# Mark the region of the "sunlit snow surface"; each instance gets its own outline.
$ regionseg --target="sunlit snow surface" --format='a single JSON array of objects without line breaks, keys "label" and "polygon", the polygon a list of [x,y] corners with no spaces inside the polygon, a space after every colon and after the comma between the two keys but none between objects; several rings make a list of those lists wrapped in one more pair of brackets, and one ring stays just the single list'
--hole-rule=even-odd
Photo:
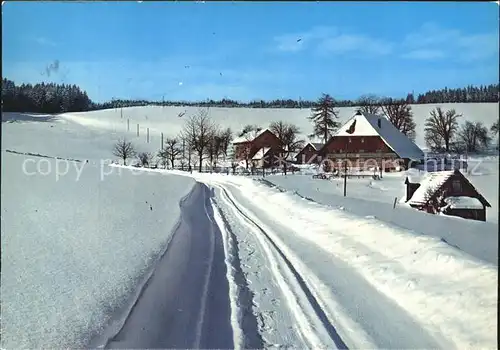
[{"label": "sunlit snow surface", "polygon": [[[115,309],[120,308],[137,286],[143,274],[164,248],[179,217],[179,201],[189,193],[195,181],[184,177],[166,177],[160,174],[133,173],[129,170],[119,171],[104,165],[101,172],[100,158],[109,158],[113,141],[108,137],[99,137],[99,133],[74,125],[57,122],[31,122],[2,124],[1,214],[2,273],[1,277],[2,325],[2,348],[81,348],[104,326]],[[10,153],[5,149],[78,159],[91,158],[89,163],[69,162],[67,173],[56,178],[56,160]],[[64,172],[65,164],[59,160],[60,173]],[[23,172],[23,163],[29,159],[25,166],[26,172],[34,175],[28,175]],[[36,171],[37,164],[41,172]]]},{"label": "sunlit snow surface", "polygon": [[[438,220],[426,222],[427,214],[408,209],[407,218],[414,216],[411,229],[386,221],[376,203],[371,203],[372,216],[358,212],[354,206],[349,210],[321,205],[301,198],[291,193],[271,189],[248,178],[194,173],[194,177],[210,186],[226,188],[250,217],[257,222],[303,277],[330,319],[334,319],[337,330],[351,348],[493,348],[496,343],[496,326],[498,269],[496,263],[486,263],[443,241],[436,230],[436,235],[420,233],[419,227],[438,225],[439,218],[445,224],[451,222],[444,218],[430,216]],[[253,282],[249,287],[258,295],[263,287],[272,288],[272,282],[261,279],[265,276],[255,266],[247,268]],[[491,224],[457,219],[464,227],[469,225],[469,232],[478,241],[482,240],[481,226]],[[283,314],[282,306],[289,301],[285,298],[281,304],[257,306],[257,310],[278,316]],[[243,231],[236,235],[242,241],[240,249],[245,249],[251,237],[260,234]],[[273,319],[266,322],[284,328],[291,322],[286,319]],[[299,319],[297,327],[306,329],[307,323]],[[385,305],[382,312],[378,305]],[[420,217],[420,226],[415,223]],[[269,266],[267,261],[258,261]],[[271,247],[269,242],[263,246]],[[281,269],[285,264],[281,261]]]},{"label": "sunlit snow surface", "polygon": [[[189,192],[194,180],[188,177],[164,176],[161,171],[137,171],[137,175],[121,167],[103,168],[108,175],[101,181],[101,160],[112,158],[112,146],[117,139],[126,136],[142,151],[157,151],[161,132],[173,136],[182,128],[183,118],[176,117],[179,112],[195,113],[196,109],[147,107],[124,109],[122,119],[119,110],[72,114],[42,122],[30,120],[2,124],[2,348],[40,348],[83,347],[130,294],[142,273],[164,246],[179,215],[179,200]],[[229,176],[193,175],[210,184],[229,184],[235,197],[259,220],[268,225],[277,243],[315,291],[326,312],[349,343],[367,349],[370,344],[403,345],[408,334],[416,345],[420,336],[407,324],[391,330],[391,322],[412,318],[444,347],[492,347],[496,344],[497,270],[495,261],[497,240],[491,233],[496,224],[430,215],[406,208],[398,202],[396,210],[392,209],[395,198],[399,199],[404,195],[403,174],[385,175],[382,181],[363,179],[348,181],[348,199],[342,198],[342,183],[311,179],[311,175],[275,176],[267,179],[289,190],[286,194],[248,179]],[[219,122],[236,130],[249,121],[264,126],[275,120],[295,121],[307,134],[309,110],[213,109],[209,113]],[[55,174],[29,176],[22,173],[22,162],[28,158],[37,161],[26,166],[29,172],[39,163],[45,172],[49,164],[54,168],[57,161],[9,153],[5,150],[84,160],[89,158],[89,163],[69,163],[68,173],[56,180]],[[498,156],[483,164],[481,174],[468,178],[498,208]],[[472,120],[482,120],[488,125],[498,117],[498,104],[458,104],[452,106]],[[475,254],[468,254],[442,241],[434,233],[444,231],[466,235]],[[248,276],[255,294],[276,285],[263,273]],[[276,314],[285,315],[285,302],[273,304],[261,296],[259,308],[271,308]],[[237,232],[242,251],[256,243],[245,239],[247,232]],[[413,106],[421,121],[434,105]],[[292,320],[284,318],[266,321],[282,324],[280,328],[295,327]],[[328,206],[318,205],[294,195],[293,190]],[[246,273],[263,271],[250,264]],[[387,324],[380,324],[380,313],[386,313]],[[343,109],[341,117],[350,117],[352,113]],[[136,136],[136,125],[140,122],[140,136]],[[492,212],[498,209],[488,208],[488,222]],[[150,127],[150,142],[145,138]],[[417,120],[418,130],[424,125]]]}]

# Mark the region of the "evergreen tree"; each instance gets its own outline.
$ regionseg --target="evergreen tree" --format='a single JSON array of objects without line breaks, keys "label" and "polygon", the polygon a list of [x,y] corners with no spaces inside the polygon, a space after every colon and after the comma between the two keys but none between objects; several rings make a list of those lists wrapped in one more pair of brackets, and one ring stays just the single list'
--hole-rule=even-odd
[{"label": "evergreen tree", "polygon": [[340,123],[334,119],[338,119],[339,110],[334,108],[335,106],[335,100],[331,96],[327,94],[323,94],[321,98],[319,99],[316,107],[312,108],[312,114],[307,118],[314,123],[313,135],[312,133],[309,137],[317,137],[322,138],[324,143],[326,143],[334,132],[340,127]]}]

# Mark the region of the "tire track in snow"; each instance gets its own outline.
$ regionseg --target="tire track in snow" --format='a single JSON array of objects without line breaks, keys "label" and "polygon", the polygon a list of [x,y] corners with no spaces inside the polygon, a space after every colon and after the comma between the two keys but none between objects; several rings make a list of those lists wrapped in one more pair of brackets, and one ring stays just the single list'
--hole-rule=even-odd
[{"label": "tire track in snow", "polygon": [[[239,348],[248,349],[259,349],[263,348],[264,342],[258,331],[258,325],[252,309],[254,305],[253,298],[255,294],[249,289],[248,284],[243,272],[240,257],[237,237],[229,229],[230,225],[220,211],[211,197],[210,202],[213,208],[214,219],[220,230],[224,241],[227,269],[227,277],[231,285],[235,286],[237,290],[230,290],[231,296],[231,308],[237,308],[231,312],[232,323],[237,321],[238,325],[233,325],[233,331],[235,336],[234,343],[235,349]],[[237,300],[232,300],[234,295]]]},{"label": "tire track in snow", "polygon": [[[260,243],[267,256],[273,273],[297,322],[298,327],[302,337],[309,346],[314,348],[319,347],[328,347],[335,346],[339,349],[347,349],[347,346],[341,338],[311,291],[300,274],[265,230],[258,224],[246,215],[232,199],[228,194],[226,189],[219,185],[214,185],[221,190],[222,198],[234,212],[238,216],[247,224]],[[279,262],[283,262],[286,268],[281,271]],[[307,300],[307,305],[300,301]]]}]

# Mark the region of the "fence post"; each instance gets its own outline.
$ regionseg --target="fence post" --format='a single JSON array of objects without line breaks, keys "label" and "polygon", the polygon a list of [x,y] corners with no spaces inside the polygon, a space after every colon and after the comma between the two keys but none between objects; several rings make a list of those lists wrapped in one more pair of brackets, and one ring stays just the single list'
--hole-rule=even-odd
[{"label": "fence post", "polygon": [[127,120],[127,132],[131,131],[130,130],[129,123],[130,125],[129,121],[129,117]]},{"label": "fence post", "polygon": [[161,149],[163,152],[163,131],[161,134]]},{"label": "fence post", "polygon": [[393,210],[396,206],[397,202],[397,197],[395,197],[394,203],[393,206]]},{"label": "fence post", "polygon": [[139,124],[137,124],[137,137],[139,137]]},{"label": "fence post", "polygon": [[149,126],[147,129],[147,143],[149,143]]}]

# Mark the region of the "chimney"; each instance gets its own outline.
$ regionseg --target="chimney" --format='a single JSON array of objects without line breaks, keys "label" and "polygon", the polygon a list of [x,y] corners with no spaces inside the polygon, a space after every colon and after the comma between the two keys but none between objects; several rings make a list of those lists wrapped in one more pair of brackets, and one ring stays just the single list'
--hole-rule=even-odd
[{"label": "chimney", "polygon": [[377,123],[379,128],[381,128],[381,120],[379,117]]}]

